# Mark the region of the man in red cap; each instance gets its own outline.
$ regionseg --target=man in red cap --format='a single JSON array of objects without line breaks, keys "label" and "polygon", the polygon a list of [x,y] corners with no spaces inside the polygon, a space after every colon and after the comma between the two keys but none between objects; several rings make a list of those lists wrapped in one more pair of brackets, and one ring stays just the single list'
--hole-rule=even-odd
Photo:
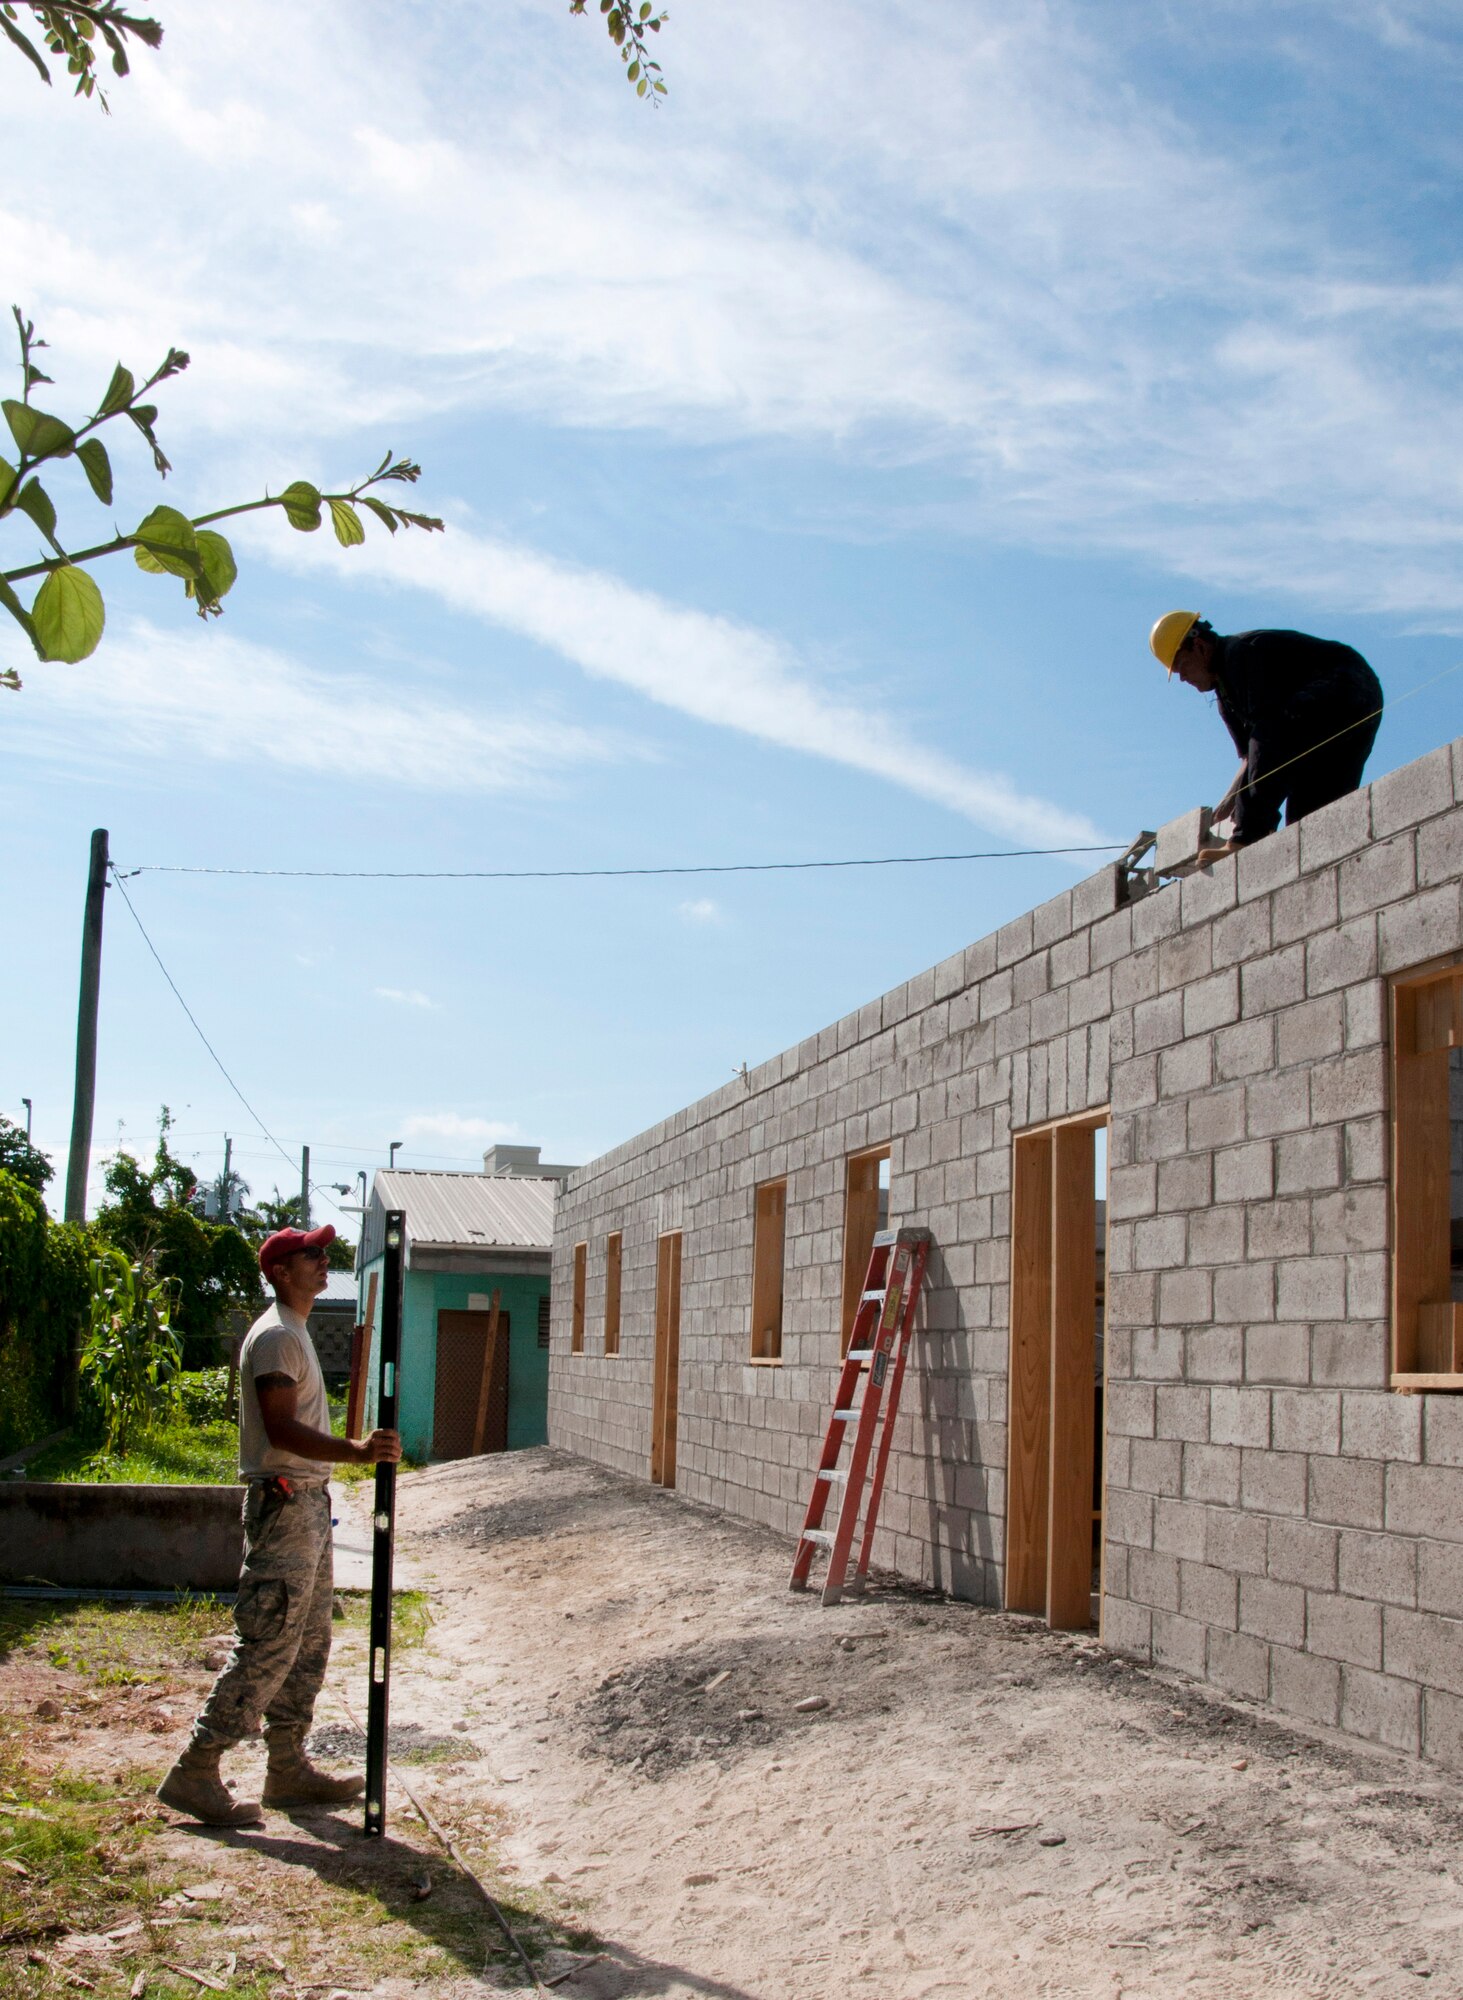
[{"label": "man in red cap", "polygon": [[235,1614],[238,1640],[195,1723],[189,1744],[158,1790],[160,1801],[209,1825],[244,1826],[262,1819],[260,1803],[234,1800],[220,1778],[223,1750],[263,1727],[269,1763],[261,1803],[273,1806],[337,1805],[361,1796],[364,1779],[334,1777],[312,1766],[303,1748],[330,1653],[333,1605],[330,1463],[397,1463],[402,1449],[395,1431],[376,1430],[360,1441],[332,1436],[324,1381],[306,1319],[327,1281],[329,1245],[337,1232],[329,1224],[307,1232],[292,1227],[274,1232],[259,1249],[259,1265],[276,1301],[249,1329],[240,1357],[240,1477],[248,1484],[244,1505],[244,1555]]}]

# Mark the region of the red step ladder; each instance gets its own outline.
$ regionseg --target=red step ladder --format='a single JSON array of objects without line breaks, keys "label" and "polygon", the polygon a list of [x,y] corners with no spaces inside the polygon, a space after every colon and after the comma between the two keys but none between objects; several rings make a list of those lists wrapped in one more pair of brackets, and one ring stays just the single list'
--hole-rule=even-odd
[{"label": "red step ladder", "polygon": [[[847,1353],[790,1578],[791,1589],[806,1589],[815,1551],[827,1547],[830,1557],[821,1600],[825,1607],[864,1590],[907,1357],[931,1242],[928,1230],[908,1228],[876,1234]],[[830,1531],[821,1526],[833,1488],[843,1488],[836,1528]],[[862,1507],[864,1524],[857,1562],[851,1578],[847,1566]],[[845,1440],[852,1431],[852,1448],[846,1468],[838,1466]],[[866,1505],[862,1502],[872,1454],[873,1464]],[[862,1403],[854,1404],[861,1379],[864,1385]]]}]

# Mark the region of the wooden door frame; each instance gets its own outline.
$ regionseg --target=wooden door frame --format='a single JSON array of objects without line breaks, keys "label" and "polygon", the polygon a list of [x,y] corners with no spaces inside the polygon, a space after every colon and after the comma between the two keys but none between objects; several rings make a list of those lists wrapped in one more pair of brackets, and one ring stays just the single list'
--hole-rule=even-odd
[{"label": "wooden door frame", "polygon": [[676,1483],[676,1453],[679,1398],[679,1353],[682,1244],[681,1230],[662,1233],[657,1242],[650,1478],[653,1484],[673,1488]]},{"label": "wooden door frame", "polygon": [[[1091,1620],[1092,1498],[1096,1442],[1092,1417],[1095,1352],[1096,1245],[1095,1134],[1110,1125],[1109,1108],[1102,1107],[1013,1134],[1005,1601],[1007,1609],[1045,1616],[1054,1629],[1087,1629]],[[1106,1465],[1106,1397],[1102,1462]]]}]

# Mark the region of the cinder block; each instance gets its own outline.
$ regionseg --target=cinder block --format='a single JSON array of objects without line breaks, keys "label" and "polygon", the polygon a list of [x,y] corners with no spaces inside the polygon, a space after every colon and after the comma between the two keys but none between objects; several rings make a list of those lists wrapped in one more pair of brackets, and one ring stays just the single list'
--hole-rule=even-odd
[{"label": "cinder block", "polygon": [[1418,884],[1424,888],[1463,878],[1463,809],[1455,809],[1440,818],[1428,822],[1417,833]]},{"label": "cinder block", "polygon": [[1263,1017],[1255,1020],[1244,1020],[1215,1034],[1215,1075],[1222,1082],[1267,1073],[1275,1067],[1275,1025],[1272,1018]]},{"label": "cinder block", "polygon": [[1265,1448],[1270,1445],[1270,1416],[1271,1392],[1264,1389],[1250,1389],[1219,1386],[1210,1390],[1209,1439],[1216,1444]]},{"label": "cinder block", "polygon": [[1208,806],[1199,806],[1166,823],[1158,831],[1153,863],[1160,874],[1171,872],[1194,862],[1209,833],[1210,815]]},{"label": "cinder block", "polygon": [[1129,1553],[1128,1570],[1129,1590],[1135,1599],[1158,1610],[1177,1611],[1179,1603],[1179,1561],[1169,1553],[1132,1548]]},{"label": "cinder block", "polygon": [[1189,1253],[1192,1262],[1208,1265],[1240,1263],[1245,1257],[1245,1220],[1243,1210],[1237,1206],[1197,1208],[1189,1216]]},{"label": "cinder block", "polygon": [[1188,1109],[1188,1137],[1193,1150],[1209,1150],[1243,1140],[1245,1127],[1244,1086],[1235,1084],[1225,1088],[1211,1088],[1189,1102]]},{"label": "cinder block", "polygon": [[1303,1130],[1311,1123],[1310,1076],[1305,1070],[1294,1070],[1252,1079],[1247,1086],[1247,1129],[1250,1137],[1274,1136],[1282,1132]]},{"label": "cinder block", "polygon": [[1136,1491],[1176,1498],[1181,1491],[1182,1447],[1175,1442],[1133,1439],[1131,1445],[1131,1483]]},{"label": "cinder block", "polygon": [[1163,1050],[1159,1057],[1159,1095],[1163,1100],[1186,1096],[1208,1089],[1213,1077],[1213,1052],[1212,1039],[1201,1031],[1191,1039]]},{"label": "cinder block", "polygon": [[1186,1220],[1183,1215],[1164,1214],[1143,1219],[1133,1224],[1134,1264],[1137,1270],[1171,1270],[1184,1264],[1187,1252]]},{"label": "cinder block", "polygon": [[1310,1331],[1308,1326],[1277,1322],[1274,1326],[1252,1325],[1245,1328],[1245,1380],[1250,1383],[1290,1384],[1307,1382],[1310,1376]]},{"label": "cinder block", "polygon": [[1207,1627],[1203,1623],[1183,1617],[1169,1610],[1154,1610],[1152,1624],[1152,1657],[1156,1664],[1190,1674],[1197,1679],[1202,1679],[1206,1673]]},{"label": "cinder block", "polygon": [[1448,1466],[1425,1463],[1417,1466],[1395,1464],[1386,1468],[1386,1525],[1390,1531],[1454,1543],[1463,1542],[1463,1470]]},{"label": "cinder block", "polygon": [[[1340,1665],[1276,1645],[1271,1651],[1271,1699],[1281,1711],[1334,1727],[1339,1718],[1341,1677]],[[1301,821],[1302,829],[1310,822]]]},{"label": "cinder block", "polygon": [[1203,1562],[1205,1558],[1205,1533],[1206,1509],[1200,1506],[1160,1497],[1154,1503],[1153,1547],[1167,1554],[1194,1562]]},{"label": "cinder block", "polygon": [[1463,1398],[1437,1396],[1423,1399],[1404,1399],[1423,1403],[1425,1411],[1424,1422],[1424,1457],[1430,1466],[1463,1467]]},{"label": "cinder block", "polygon": [[1158,1208],[1165,1216],[1206,1205],[1212,1200],[1211,1157],[1205,1153],[1197,1153],[1159,1162],[1157,1170],[1157,1188]]},{"label": "cinder block", "polygon": [[1270,836],[1243,849],[1236,857],[1237,890],[1241,902],[1265,897],[1281,885],[1295,879],[1300,870],[1299,845],[1300,829],[1298,825],[1280,830]]},{"label": "cinder block", "polygon": [[1211,1565],[1243,1575],[1264,1576],[1267,1572],[1269,1524],[1263,1516],[1250,1515],[1232,1508],[1206,1508],[1203,1516],[1205,1524],[1204,1559]]},{"label": "cinder block", "polygon": [[1352,1666],[1343,1670],[1340,1726],[1354,1735],[1415,1755],[1421,1749],[1422,1691],[1412,1684]]},{"label": "cinder block", "polygon": [[1183,993],[1175,992],[1138,1003],[1134,1008],[1133,1029],[1135,1054],[1142,1054],[1180,1041],[1184,1036]]},{"label": "cinder block", "polygon": [[[1313,1521],[1373,1529],[1383,1526],[1383,1465],[1369,1460],[1316,1457],[1309,1461],[1308,1515]],[[1394,1468],[1394,1470],[1417,1470],[1421,1468]]]},{"label": "cinder block", "polygon": [[1239,1581],[1239,1628],[1266,1640],[1299,1648],[1304,1643],[1306,1594],[1300,1587],[1246,1574]]},{"label": "cinder block", "polygon": [[1282,1320],[1320,1319],[1335,1320],[1344,1317],[1346,1309],[1345,1262],[1343,1258],[1314,1256],[1282,1261],[1277,1266],[1277,1315]]},{"label": "cinder block", "polygon": [[[1418,1601],[1417,1558],[1421,1545],[1401,1536],[1345,1530],[1339,1534],[1339,1580],[1341,1591],[1350,1597],[1381,1603],[1395,1603],[1412,1608]],[[1422,1608],[1444,1610],[1445,1605],[1427,1605]],[[1456,1553],[1452,1564],[1458,1568]]]},{"label": "cinder block", "polygon": [[1417,886],[1415,840],[1411,827],[1384,841],[1375,835],[1370,845],[1341,863],[1338,873],[1339,909],[1342,921],[1394,903],[1411,894]]},{"label": "cinder block", "polygon": [[1236,1022],[1240,1014],[1240,972],[1238,968],[1228,968],[1187,987],[1183,994],[1183,1028],[1186,1035],[1192,1037]]},{"label": "cinder block", "polygon": [[1410,1542],[1400,1537],[1388,1537],[1387,1541],[1400,1548],[1415,1552],[1417,1585],[1416,1604],[1419,1609],[1463,1619],[1463,1566],[1456,1544],[1427,1540]]},{"label": "cinder block", "polygon": [[1277,890],[1272,902],[1272,937],[1277,947],[1303,939],[1338,922],[1339,910],[1336,871],[1328,869],[1306,876]]},{"label": "cinder block", "polygon": [[1339,1186],[1342,1174],[1342,1129],[1332,1126],[1313,1130],[1284,1134],[1275,1143],[1275,1193],[1283,1195],[1331,1189]]},{"label": "cinder block", "polygon": [[1213,1316],[1213,1274],[1204,1270],[1165,1270],[1159,1274],[1159,1307],[1161,1319],[1166,1326],[1173,1327],[1209,1321]]},{"label": "cinder block", "polygon": [[1102,1623],[1102,1643],[1112,1652],[1146,1662],[1152,1658],[1152,1612],[1146,1605],[1106,1595],[1103,1602]]},{"label": "cinder block", "polygon": [[1231,1384],[1238,1383],[1243,1377],[1243,1333],[1240,1327],[1232,1325],[1210,1325],[1186,1330],[1184,1337],[1184,1372],[1187,1379],[1194,1382]]},{"label": "cinder block", "polygon": [[1105,1397],[1105,1415],[1109,1434],[1121,1436],[1150,1438],[1156,1435],[1156,1390],[1152,1383],[1109,1382]]},{"label": "cinder block", "polygon": [[[1189,1443],[1203,1444],[1209,1442],[1209,1392],[1203,1387],[1185,1386],[1157,1386],[1153,1435]],[[1237,1465],[1233,1484],[1237,1494]]]},{"label": "cinder block", "polygon": [[1238,1579],[1230,1572],[1198,1562],[1180,1561],[1180,1609],[1184,1615],[1221,1629],[1234,1630],[1238,1624]]},{"label": "cinder block", "polygon": [[1429,1688],[1442,1688],[1454,1695],[1463,1695],[1463,1620],[1388,1605],[1384,1611],[1384,1661],[1386,1671]]},{"label": "cinder block", "polygon": [[1131,1166],[1110,1168],[1108,1183],[1108,1222],[1154,1215],[1157,1204],[1157,1165],[1149,1162]]},{"label": "cinder block", "polygon": [[[1273,1578],[1324,1590],[1333,1590],[1337,1587],[1339,1534],[1337,1530],[1298,1520],[1272,1520],[1269,1525],[1268,1548],[1268,1572]],[[1247,1490],[1246,1504],[1250,1504]]]},{"label": "cinder block", "polygon": [[1246,1634],[1215,1629],[1210,1632],[1208,1648],[1208,1679],[1230,1694],[1258,1701],[1267,1699],[1269,1678],[1269,1647],[1264,1641]]},{"label": "cinder block", "polygon": [[1390,1394],[1346,1393],[1342,1398],[1342,1429],[1341,1450],[1343,1455],[1416,1464],[1423,1458],[1422,1418],[1427,1404],[1438,1399]]},{"label": "cinder block", "polygon": [[1371,836],[1370,788],[1348,795],[1313,813],[1299,823],[1300,843],[1300,873],[1307,874],[1362,848]]},{"label": "cinder block", "polygon": [[1306,1632],[1305,1644],[1308,1652],[1368,1669],[1380,1669],[1382,1661],[1382,1611],[1379,1605],[1332,1594],[1310,1593],[1307,1597]]},{"label": "cinder block", "polygon": [[[1306,1459],[1299,1455],[1279,1453],[1272,1450],[1246,1450],[1242,1452],[1241,1481],[1241,1501],[1246,1509],[1273,1515],[1304,1517],[1307,1511]],[[1271,1574],[1278,1574],[1272,1553]],[[1275,1529],[1272,1524],[1272,1549]]]},{"label": "cinder block", "polygon": [[1458,883],[1451,883],[1419,893],[1402,905],[1381,912],[1378,918],[1380,947],[1379,968],[1384,973],[1399,971],[1459,949],[1463,941],[1463,914]]},{"label": "cinder block", "polygon": [[1262,956],[1272,948],[1271,900],[1263,899],[1245,904],[1222,915],[1211,925],[1211,953],[1214,969],[1236,965]]},{"label": "cinder block", "polygon": [[1308,1389],[1278,1389],[1271,1392],[1273,1446],[1279,1450],[1336,1455],[1340,1445],[1341,1398],[1336,1392]]},{"label": "cinder block", "polygon": [[1281,1067],[1322,1061],[1338,1054],[1346,1047],[1346,1002],[1343,993],[1330,993],[1285,1010],[1278,1016],[1277,1057]]},{"label": "cinder block", "polygon": [[1316,996],[1349,986],[1376,976],[1378,963],[1377,919],[1364,915],[1334,930],[1324,931],[1308,941],[1305,948],[1305,982],[1307,996]]},{"label": "cinder block", "polygon": [[1268,1138],[1219,1150],[1213,1157],[1214,1199],[1218,1202],[1234,1202],[1269,1199],[1274,1192],[1274,1145]]},{"label": "cinder block", "polygon": [[1383,1051],[1379,1048],[1356,1053],[1320,1066],[1311,1073],[1311,1111],[1314,1122],[1318,1125],[1366,1117],[1385,1112],[1387,1103],[1386,1067]]},{"label": "cinder block", "polygon": [[1448,810],[1454,802],[1450,748],[1443,745],[1411,763],[1377,779],[1369,786],[1373,835],[1379,840],[1402,828]]},{"label": "cinder block", "polygon": [[1146,1549],[1152,1547],[1154,1527],[1154,1496],[1136,1493],[1109,1483],[1104,1516],[1104,1531],[1108,1539],[1130,1548]]},{"label": "cinder block", "polygon": [[1247,1019],[1293,1005],[1306,999],[1305,948],[1297,944],[1273,952],[1240,968],[1242,1011]]}]

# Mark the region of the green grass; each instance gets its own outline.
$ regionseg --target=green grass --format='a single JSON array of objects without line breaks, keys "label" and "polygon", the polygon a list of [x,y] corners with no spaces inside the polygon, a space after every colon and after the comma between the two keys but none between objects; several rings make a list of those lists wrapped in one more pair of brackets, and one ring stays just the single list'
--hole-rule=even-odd
[{"label": "green grass", "polygon": [[24,1470],[26,1478],[62,1482],[235,1484],[238,1478],[237,1426],[227,1421],[200,1423],[182,1418],[151,1427],[138,1435],[127,1454],[111,1453],[100,1439],[71,1434],[30,1461]]},{"label": "green grass", "polygon": [[9,1598],[0,1593],[0,1660],[22,1653],[104,1685],[129,1685],[169,1680],[174,1666],[202,1664],[202,1641],[231,1628],[230,1608],[206,1597],[185,1597],[168,1604]]},{"label": "green grass", "polygon": [[[423,1643],[432,1622],[429,1599],[425,1591],[396,1589],[393,1594],[392,1643],[394,1650],[414,1647]],[[370,1597],[367,1591],[337,1591],[337,1604],[345,1615],[336,1623],[354,1636],[358,1632],[363,1638],[369,1633]]]}]

